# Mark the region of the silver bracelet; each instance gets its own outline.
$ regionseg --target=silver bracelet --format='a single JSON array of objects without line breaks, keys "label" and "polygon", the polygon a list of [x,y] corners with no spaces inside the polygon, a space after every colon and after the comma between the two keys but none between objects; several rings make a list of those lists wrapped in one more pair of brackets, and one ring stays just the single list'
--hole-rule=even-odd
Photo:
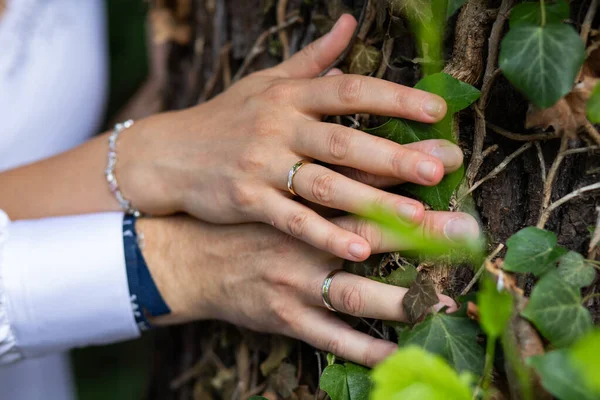
[{"label": "silver bracelet", "polygon": [[131,127],[135,121],[131,120],[128,120],[124,122],[116,124],[109,138],[108,164],[105,171],[105,175],[111,192],[117,200],[122,210],[127,214],[135,216],[136,218],[142,216],[142,213],[132,205],[131,201],[126,199],[121,192],[115,174],[115,168],[117,160],[116,143],[119,136],[124,130]]}]

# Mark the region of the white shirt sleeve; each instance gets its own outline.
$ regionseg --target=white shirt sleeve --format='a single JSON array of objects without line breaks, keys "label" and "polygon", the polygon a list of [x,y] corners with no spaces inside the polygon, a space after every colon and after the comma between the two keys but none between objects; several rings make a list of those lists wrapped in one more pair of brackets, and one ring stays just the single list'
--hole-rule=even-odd
[{"label": "white shirt sleeve", "polygon": [[126,273],[122,237],[122,213],[107,213],[11,222],[0,209],[0,364],[10,363],[22,359],[89,345],[104,344],[139,337],[139,331],[132,312]]}]

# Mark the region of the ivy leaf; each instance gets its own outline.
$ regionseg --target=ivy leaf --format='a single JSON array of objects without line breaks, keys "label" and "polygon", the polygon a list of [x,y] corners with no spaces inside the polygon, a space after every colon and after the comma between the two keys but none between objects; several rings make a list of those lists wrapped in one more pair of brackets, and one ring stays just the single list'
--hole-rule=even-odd
[{"label": "ivy leaf", "polygon": [[413,400],[469,400],[473,398],[470,386],[471,377],[464,373],[459,376],[455,370],[449,366],[443,358],[429,353],[416,346],[409,346],[400,350],[376,366],[372,373],[374,387],[371,396],[371,400],[388,400],[392,399]]},{"label": "ivy leaf", "polygon": [[571,91],[576,76],[585,58],[585,47],[576,31],[570,26],[562,24],[547,24],[543,26],[522,23],[512,27],[501,42],[499,66],[508,80],[537,106],[541,108],[546,108],[551,106]]},{"label": "ivy leaf", "polygon": [[[446,117],[441,121],[433,125],[393,118],[380,126],[365,131],[401,144],[406,144],[429,139],[445,139],[452,142],[456,142],[451,130],[453,114],[467,107],[479,98],[480,94],[479,90],[444,73],[436,73],[423,78],[415,87],[438,95],[445,99],[448,109]],[[406,190],[415,195],[430,205],[435,210],[448,210],[450,199],[454,191],[464,176],[464,169],[462,165],[458,170],[445,176],[437,186],[429,187],[407,184],[403,186]]]},{"label": "ivy leaf", "polygon": [[[539,2],[525,2],[515,6],[510,13],[509,27],[512,28],[520,24],[542,25],[542,10]],[[554,3],[549,3],[545,4],[546,16],[546,24],[559,24],[570,18],[570,12],[569,5],[565,0],[560,0]]]},{"label": "ivy leaf", "polygon": [[330,396],[332,400],[368,400],[369,394],[371,387],[371,379],[367,368],[350,363],[345,363],[344,365],[338,364],[331,365],[325,368],[321,377],[320,384],[320,388],[326,392]]},{"label": "ivy leaf", "polygon": [[600,123],[600,84],[597,84],[592,91],[591,95],[586,105],[586,113],[587,117],[591,123],[595,124]]},{"label": "ivy leaf", "polygon": [[596,274],[595,268],[587,262],[581,254],[570,250],[568,253],[562,256],[559,260],[559,266],[557,270],[559,274],[565,282],[576,287],[586,287],[590,285],[595,278]]},{"label": "ivy leaf", "polygon": [[586,387],[580,374],[573,366],[570,359],[570,355],[568,349],[562,349],[553,351],[541,356],[530,357],[527,361],[528,364],[534,367],[541,379],[542,386],[550,393],[561,400],[593,400],[598,398]]},{"label": "ivy leaf", "polygon": [[403,300],[403,307],[409,322],[414,323],[426,312],[434,305],[438,303],[439,301],[433,282],[425,278],[423,275],[419,274],[411,285]]},{"label": "ivy leaf", "polygon": [[563,280],[557,271],[550,271],[542,277],[533,289],[529,302],[521,315],[531,321],[542,334],[553,344],[558,347],[568,346],[592,329],[593,324],[590,312],[580,304],[582,300],[579,289],[569,284]]},{"label": "ivy leaf", "polygon": [[515,234],[508,239],[507,244],[508,249],[504,262],[503,268],[508,271],[515,272],[532,273],[539,277],[550,269],[558,259],[566,250],[556,246],[557,242],[556,235],[552,232],[533,227],[526,227]]},{"label": "ivy leaf", "polygon": [[349,58],[350,62],[349,67],[349,73],[354,74],[366,75],[375,71],[379,66],[382,60],[382,55],[380,51],[373,46],[368,46],[359,40],[353,45]]},{"label": "ivy leaf", "polygon": [[418,273],[415,267],[411,264],[407,264],[401,266],[397,269],[391,272],[389,276],[388,275],[386,279],[386,283],[396,286],[407,288],[409,288],[413,282],[417,279]]},{"label": "ivy leaf", "polygon": [[428,351],[439,355],[448,361],[458,371],[468,371],[478,375],[482,374],[484,363],[484,350],[477,342],[477,336],[480,332],[478,325],[468,318],[457,317],[443,313],[437,313],[427,316],[423,322],[416,324],[412,330],[404,330],[399,336],[399,346],[417,345]]},{"label": "ivy leaf", "polygon": [[482,288],[477,295],[477,303],[480,317],[479,321],[483,329],[490,338],[496,338],[500,337],[509,321],[513,311],[513,296],[505,290],[498,291],[495,284],[489,277],[483,278]]},{"label": "ivy leaf", "polygon": [[598,378],[600,375],[600,330],[596,329],[595,331],[578,341],[570,350],[571,361],[578,373],[582,376],[585,386],[594,392],[598,399],[600,396],[600,381]]},{"label": "ivy leaf", "polygon": [[464,4],[467,0],[448,0],[447,9],[447,18],[451,18]]}]

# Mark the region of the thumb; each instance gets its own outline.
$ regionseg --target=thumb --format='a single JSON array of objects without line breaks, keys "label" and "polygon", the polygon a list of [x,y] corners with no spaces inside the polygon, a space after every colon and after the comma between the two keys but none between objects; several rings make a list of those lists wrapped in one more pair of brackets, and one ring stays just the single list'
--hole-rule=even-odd
[{"label": "thumb", "polygon": [[342,53],[349,43],[356,28],[357,23],[353,16],[349,14],[344,14],[338,20],[330,32],[315,41],[311,43],[293,56],[275,68],[275,70],[291,78],[312,78],[318,76],[320,72],[326,68]]}]

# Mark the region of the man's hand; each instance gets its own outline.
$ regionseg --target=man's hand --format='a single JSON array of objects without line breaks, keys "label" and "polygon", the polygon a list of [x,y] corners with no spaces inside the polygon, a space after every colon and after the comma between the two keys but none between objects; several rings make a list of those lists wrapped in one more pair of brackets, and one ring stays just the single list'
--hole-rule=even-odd
[{"label": "man's hand", "polygon": [[[172,311],[170,315],[156,318],[153,323],[163,325],[202,319],[220,319],[258,331],[281,334],[302,340],[314,346],[350,360],[372,366],[395,350],[395,344],[368,336],[353,329],[324,307],[321,295],[323,281],[330,271],[343,267],[343,260],[325,252],[319,251],[264,224],[249,224],[233,226],[214,225],[197,221],[187,217],[140,219],[137,224],[139,231],[144,233],[145,240],[144,255],[159,289]],[[343,272],[336,275],[330,288],[330,302],[339,312],[361,317],[386,320],[405,321],[405,316],[401,304],[407,289],[384,284]],[[478,225],[472,217],[462,213],[426,212],[420,230],[425,241],[431,238],[460,241],[478,236]],[[375,253],[408,250],[395,236],[387,234],[376,225],[350,217],[343,217],[330,221],[337,226],[366,238]],[[446,305],[455,311],[456,304],[447,296],[439,295],[440,303],[437,308]]]}]

